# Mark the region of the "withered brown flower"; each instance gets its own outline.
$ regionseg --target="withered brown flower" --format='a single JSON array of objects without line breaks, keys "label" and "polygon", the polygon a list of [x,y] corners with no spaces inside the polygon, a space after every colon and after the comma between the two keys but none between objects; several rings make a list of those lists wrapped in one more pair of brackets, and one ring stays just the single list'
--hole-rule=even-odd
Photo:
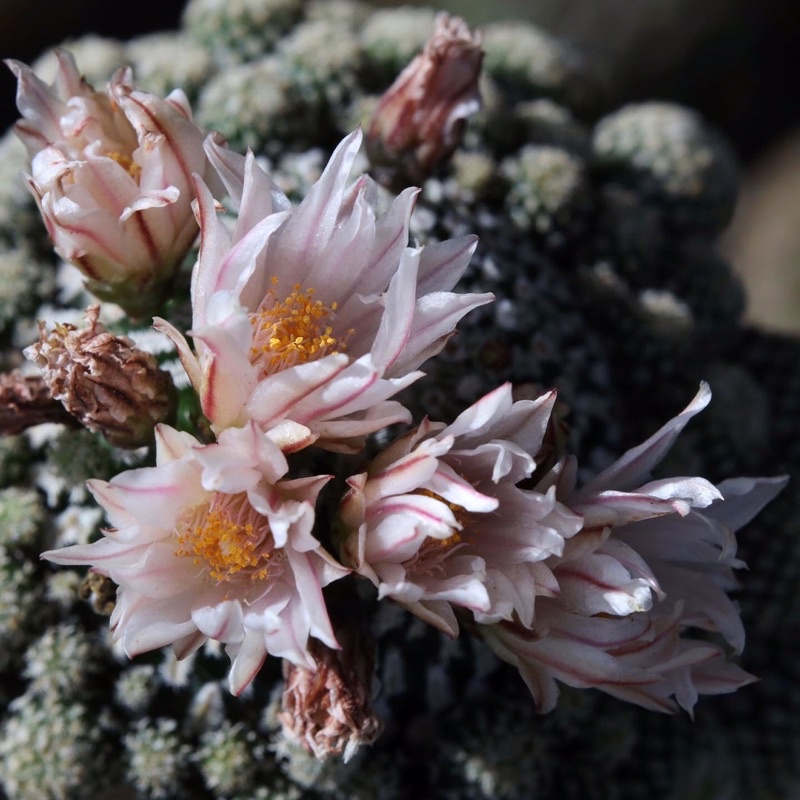
[{"label": "withered brown flower", "polygon": [[88,328],[81,330],[70,324],[58,324],[50,333],[40,321],[40,341],[25,350],[25,356],[39,366],[52,397],[61,402],[65,409],[87,428],[101,433],[115,446],[133,448],[151,443],[156,423],[169,421],[174,414],[177,400],[176,392],[170,375],[159,368],[156,359],[150,354],[137,349],[130,338],[110,333],[99,321],[99,305],[88,307],[86,314]]},{"label": "withered brown flower", "polygon": [[0,374],[0,435],[13,435],[18,434],[30,427],[47,422],[61,423],[78,426],[77,422],[58,401],[54,399],[47,384],[41,376],[23,376],[17,369],[10,373]]},{"label": "withered brown flower", "polygon": [[341,650],[334,650],[315,640],[310,640],[309,650],[317,665],[313,671],[284,660],[284,678],[285,684],[279,717],[286,737],[298,743],[320,760],[341,755],[346,763],[355,753],[360,745],[373,743],[382,731],[382,724],[372,708],[372,655],[352,636],[341,635],[340,639],[343,646]]}]

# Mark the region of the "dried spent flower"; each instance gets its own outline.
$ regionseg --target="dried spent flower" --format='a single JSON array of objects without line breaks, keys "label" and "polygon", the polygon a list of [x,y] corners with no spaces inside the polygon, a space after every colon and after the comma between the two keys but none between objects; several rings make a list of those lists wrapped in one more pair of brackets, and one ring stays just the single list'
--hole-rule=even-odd
[{"label": "dried spent flower", "polygon": [[284,661],[284,675],[285,685],[282,700],[282,710],[279,715],[284,735],[297,742],[321,761],[340,754],[345,762],[349,761],[361,745],[373,743],[382,730],[382,723],[372,710],[372,657],[355,636],[349,636],[341,650],[335,651],[319,642],[312,642],[310,648],[317,664],[315,671]]},{"label": "dried spent flower", "polygon": [[101,615],[108,616],[113,612],[116,601],[117,585],[109,578],[97,572],[90,571],[81,583],[78,589],[78,595],[81,600],[87,601],[91,599],[93,611]]},{"label": "dried spent flower", "polygon": [[156,423],[169,421],[174,414],[177,396],[169,373],[160,370],[154,356],[137,349],[130,338],[109,333],[99,321],[99,305],[87,308],[86,319],[90,327],[80,330],[70,324],[58,324],[52,332],[47,332],[44,323],[40,323],[40,341],[25,349],[24,354],[43,370],[45,381],[53,397],[61,402],[66,410],[90,430],[100,432],[115,446],[133,448],[151,443]]},{"label": "dried spent flower", "polygon": [[15,369],[12,373],[0,374],[0,434],[5,435],[17,434],[32,426],[47,422],[53,422],[77,426],[77,421],[52,394],[45,380],[40,376],[24,376]]},{"label": "dried spent flower", "polygon": [[436,165],[450,157],[459,144],[466,119],[477,112],[481,105],[478,83],[483,56],[480,32],[472,34],[463,19],[441,13],[436,16],[434,32],[422,51],[403,71],[382,97],[374,113],[367,136],[368,152],[381,182],[397,187],[420,183],[428,177]]}]

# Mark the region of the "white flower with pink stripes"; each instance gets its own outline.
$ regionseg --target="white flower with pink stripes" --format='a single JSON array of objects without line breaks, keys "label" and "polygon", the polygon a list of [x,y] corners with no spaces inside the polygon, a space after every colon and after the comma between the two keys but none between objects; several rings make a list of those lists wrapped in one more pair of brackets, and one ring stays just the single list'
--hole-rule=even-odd
[{"label": "white flower with pink stripes", "polygon": [[555,398],[553,391],[533,401],[512,402],[509,383],[480,399],[449,426],[427,422],[388,447],[372,462],[368,472],[349,478],[350,490],[341,504],[340,519],[348,533],[342,547],[346,562],[377,585],[380,597],[389,597],[453,637],[460,630],[453,608],[467,609],[481,624],[515,618],[532,625],[535,597],[555,594],[559,589],[545,558],[563,552],[565,541],[579,531],[582,519],[557,500],[554,489],[543,492],[522,489],[517,485],[533,473]]},{"label": "white flower with pink stripes", "polygon": [[743,565],[735,556],[735,531],[752,519],[785,485],[786,478],[733,478],[716,486],[699,477],[652,480],[650,474],[690,419],[708,404],[711,392],[705,383],[688,407],[642,444],[631,450],[580,489],[575,489],[575,460],[565,459],[537,486],[542,491],[554,487],[560,500],[583,518],[582,530],[565,544],[564,551],[546,560],[557,582],[558,593],[538,599],[532,626],[517,620],[480,628],[485,639],[501,657],[518,667],[541,712],[554,708],[558,695],[557,681],[579,688],[595,687],[620,698],[658,711],[692,710],[698,695],[730,692],[754,679],[728,659],[724,647],[714,641],[684,635],[692,629],[719,635],[736,654],[744,647],[744,632],[737,608],[727,594],[736,586],[732,570]]},{"label": "white flower with pink stripes", "polygon": [[89,289],[101,299],[117,302],[134,317],[151,313],[168,296],[178,267],[197,236],[198,228],[190,205],[195,197],[192,173],[201,175],[217,189],[218,182],[203,149],[205,134],[194,123],[186,95],[177,89],[164,99],[135,88],[130,68],[118,70],[104,92],[95,91],[82,77],[70,52],[57,50],[58,69],[54,83],[48,86],[24,64],[10,60],[6,62],[18,80],[17,104],[23,117],[14,127],[32,159],[28,186],[35,197],[57,253],[78,267],[87,278]]},{"label": "white flower with pink stripes", "polygon": [[239,216],[232,234],[218,216],[212,193],[198,181],[198,211],[202,244],[192,283],[192,352],[182,334],[165,320],[156,324],[174,340],[190,379],[201,399],[203,411],[216,431],[254,421],[266,429],[285,421],[295,424],[295,434],[284,443],[288,450],[314,442],[330,450],[360,450],[365,435],[400,421],[410,421],[406,409],[390,398],[422,375],[416,368],[442,348],[465,313],[494,299],[491,294],[461,294],[450,292],[468,265],[477,240],[470,236],[417,248],[408,246],[408,226],[417,191],[409,188],[396,198],[384,214],[376,214],[377,188],[366,175],[348,187],[349,175],[362,138],[358,131],[345,138],[304,200],[294,209],[250,155],[245,158],[207,141],[207,148]]},{"label": "white flower with pink stripes", "polygon": [[307,648],[310,635],[332,648],[338,648],[321,589],[349,572],[335,561],[312,534],[316,497],[329,476],[283,480],[288,468],[282,449],[252,423],[244,427],[223,431],[217,443],[202,445],[193,437],[163,425],[157,427],[157,466],[126,471],[109,481],[90,481],[88,486],[112,523],[99,541],[44,553],[42,557],[62,565],[89,565],[118,584],[117,600],[111,619],[112,632],[130,657],[171,644],[180,659],[211,639],[223,642],[232,662],[229,680],[231,691],[238,695],[254,678],[269,653],[311,670],[316,665]]}]

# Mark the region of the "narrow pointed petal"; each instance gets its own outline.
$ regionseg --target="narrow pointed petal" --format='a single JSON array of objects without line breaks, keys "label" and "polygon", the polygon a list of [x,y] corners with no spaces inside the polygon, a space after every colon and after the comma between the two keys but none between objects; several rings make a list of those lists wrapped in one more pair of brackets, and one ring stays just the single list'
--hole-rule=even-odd
[{"label": "narrow pointed petal", "polygon": [[238,648],[229,675],[229,687],[232,694],[237,697],[248,687],[262,667],[267,655],[267,649],[262,636],[256,633],[249,633]]},{"label": "narrow pointed petal", "polygon": [[395,375],[417,368],[426,360],[440,352],[454,332],[457,324],[469,311],[493,301],[495,296],[491,293],[466,295],[443,292],[433,292],[424,296],[417,301],[407,347],[393,364],[388,374]]},{"label": "narrow pointed petal", "polygon": [[772,478],[737,478],[724,481],[717,487],[724,499],[723,503],[712,505],[705,513],[720,522],[731,530],[736,531],[751,521],[759,511],[780,493],[789,481],[788,476],[779,476]]},{"label": "narrow pointed petal", "polygon": [[462,277],[477,246],[478,240],[476,236],[471,235],[428,245],[424,250],[420,258],[419,277],[419,295],[434,291],[450,291]]},{"label": "narrow pointed petal", "polygon": [[283,229],[280,241],[285,263],[292,263],[294,267],[294,279],[302,285],[306,283],[314,263],[320,252],[327,244],[338,218],[340,206],[343,200],[346,184],[352,165],[361,143],[361,132],[357,130],[345,138],[334,152],[319,181],[314,185]]},{"label": "narrow pointed petal", "polygon": [[697,394],[690,404],[678,415],[642,444],[628,451],[610,467],[599,474],[577,493],[576,500],[609,487],[624,491],[632,488],[647,479],[653,467],[658,464],[671,447],[677,437],[692,417],[704,409],[711,400],[711,392],[708,384],[702,383]]}]

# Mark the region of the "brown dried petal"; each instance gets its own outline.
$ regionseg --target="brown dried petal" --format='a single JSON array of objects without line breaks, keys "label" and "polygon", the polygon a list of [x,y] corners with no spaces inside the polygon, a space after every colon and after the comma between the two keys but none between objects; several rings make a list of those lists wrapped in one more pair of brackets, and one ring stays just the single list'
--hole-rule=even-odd
[{"label": "brown dried petal", "polygon": [[90,571],[79,586],[78,595],[83,600],[92,600],[92,608],[98,615],[109,616],[113,611],[116,603],[117,585],[110,578],[94,571]]}]

